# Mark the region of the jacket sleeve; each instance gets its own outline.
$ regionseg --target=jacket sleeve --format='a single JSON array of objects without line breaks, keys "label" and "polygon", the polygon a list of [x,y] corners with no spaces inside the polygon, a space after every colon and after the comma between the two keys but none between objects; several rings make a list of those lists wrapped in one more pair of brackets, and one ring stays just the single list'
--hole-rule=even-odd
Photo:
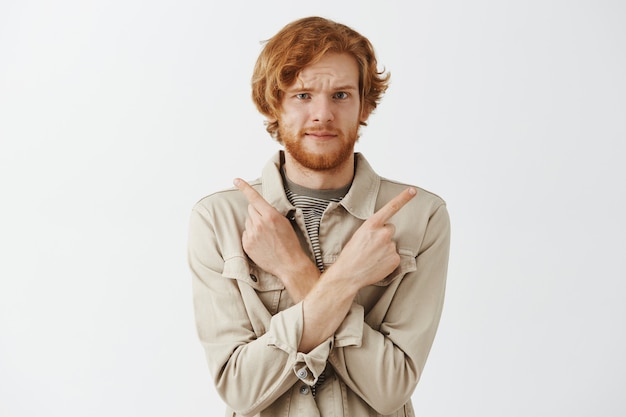
[{"label": "jacket sleeve", "polygon": [[[191,212],[188,248],[188,261],[191,268],[194,310],[198,335],[205,350],[207,361],[217,390],[224,402],[241,415],[255,415],[267,407],[293,386],[300,377],[304,382],[313,383],[324,369],[332,342],[331,338],[306,355],[296,351],[302,334],[303,322],[302,304],[300,303],[271,316],[257,295],[254,289],[241,281],[224,275],[224,264],[247,265],[242,251],[236,259],[224,254],[223,245],[224,220],[220,219],[218,224],[211,211],[198,203]],[[238,230],[229,230],[231,234],[239,234]],[[303,375],[302,368],[311,371]]]},{"label": "jacket sleeve", "polygon": [[[384,415],[391,414],[409,401],[419,380],[436,333],[443,306],[450,242],[450,223],[445,205],[440,205],[430,217],[421,246],[415,259],[415,269],[397,281],[395,289],[392,282],[382,298],[391,297],[386,311],[381,314],[382,320],[371,320],[363,316],[363,309],[355,304],[352,309],[356,314],[348,315],[342,326],[344,330],[336,333],[334,345],[328,360],[344,383],[357,395],[379,413]],[[342,334],[351,334],[347,340]]]}]

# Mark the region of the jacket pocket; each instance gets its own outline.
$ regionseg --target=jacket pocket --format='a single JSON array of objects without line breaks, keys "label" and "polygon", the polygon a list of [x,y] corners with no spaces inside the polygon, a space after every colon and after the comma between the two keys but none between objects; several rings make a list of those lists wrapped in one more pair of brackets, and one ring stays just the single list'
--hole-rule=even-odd
[{"label": "jacket pocket", "polygon": [[415,271],[417,269],[416,264],[416,260],[413,254],[408,251],[404,251],[400,249],[399,251],[400,259],[400,263],[396,269],[390,274],[382,280],[373,285],[380,286],[388,286],[393,282],[407,274],[407,273]]},{"label": "jacket pocket", "polygon": [[[278,312],[281,297],[285,289],[284,284],[276,277],[263,270],[246,258],[238,256],[226,260],[224,266],[222,277],[236,280],[247,308],[250,306],[258,306],[258,300],[264,306],[266,311],[272,315]],[[257,314],[259,313],[251,310],[250,314]]]}]

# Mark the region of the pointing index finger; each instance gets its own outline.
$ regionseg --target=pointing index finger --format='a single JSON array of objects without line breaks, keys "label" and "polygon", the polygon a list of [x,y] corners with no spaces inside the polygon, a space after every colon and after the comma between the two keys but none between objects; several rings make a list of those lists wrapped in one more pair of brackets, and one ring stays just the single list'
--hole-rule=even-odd
[{"label": "pointing index finger", "polygon": [[417,194],[417,190],[413,187],[408,187],[377,211],[369,220],[379,225],[383,225],[394,215],[408,203]]},{"label": "pointing index finger", "polygon": [[248,201],[256,210],[260,212],[267,209],[272,207],[269,204],[257,191],[244,180],[240,178],[235,178],[233,183],[244,195]]}]

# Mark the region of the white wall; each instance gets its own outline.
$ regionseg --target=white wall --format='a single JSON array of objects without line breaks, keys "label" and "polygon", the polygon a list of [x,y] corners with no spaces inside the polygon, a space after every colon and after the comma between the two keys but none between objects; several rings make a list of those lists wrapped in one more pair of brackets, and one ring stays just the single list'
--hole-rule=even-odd
[{"label": "white wall", "polygon": [[0,8],[0,416],[220,416],[223,406],[213,390],[194,327],[186,252],[187,220],[192,204],[207,193],[230,186],[232,177],[254,178],[277,147],[266,134],[249,98],[249,78],[260,44],[292,19],[316,13],[353,26],[371,39],[392,76],[392,86],[357,146],[383,176],[415,183],[442,195],[448,202],[454,229],[446,306],[432,354],[414,398],[418,416],[622,416],[626,414],[626,330],[624,145],[626,134],[626,4],[613,0],[443,1],[320,1],[308,7],[292,1],[237,2],[169,1],[6,0]]}]

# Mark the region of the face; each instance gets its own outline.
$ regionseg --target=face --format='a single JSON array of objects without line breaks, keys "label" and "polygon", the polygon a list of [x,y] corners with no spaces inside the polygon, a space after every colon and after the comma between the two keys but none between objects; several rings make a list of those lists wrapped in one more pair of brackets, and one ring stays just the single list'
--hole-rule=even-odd
[{"label": "face", "polygon": [[302,167],[315,171],[326,171],[338,169],[351,162],[355,143],[358,139],[359,123],[367,118],[360,114],[359,81],[359,70],[356,60],[349,54],[328,53],[316,63],[305,67],[299,75],[295,83],[284,94],[281,105],[281,112],[278,119],[279,128],[278,137],[284,144],[286,152]]}]

